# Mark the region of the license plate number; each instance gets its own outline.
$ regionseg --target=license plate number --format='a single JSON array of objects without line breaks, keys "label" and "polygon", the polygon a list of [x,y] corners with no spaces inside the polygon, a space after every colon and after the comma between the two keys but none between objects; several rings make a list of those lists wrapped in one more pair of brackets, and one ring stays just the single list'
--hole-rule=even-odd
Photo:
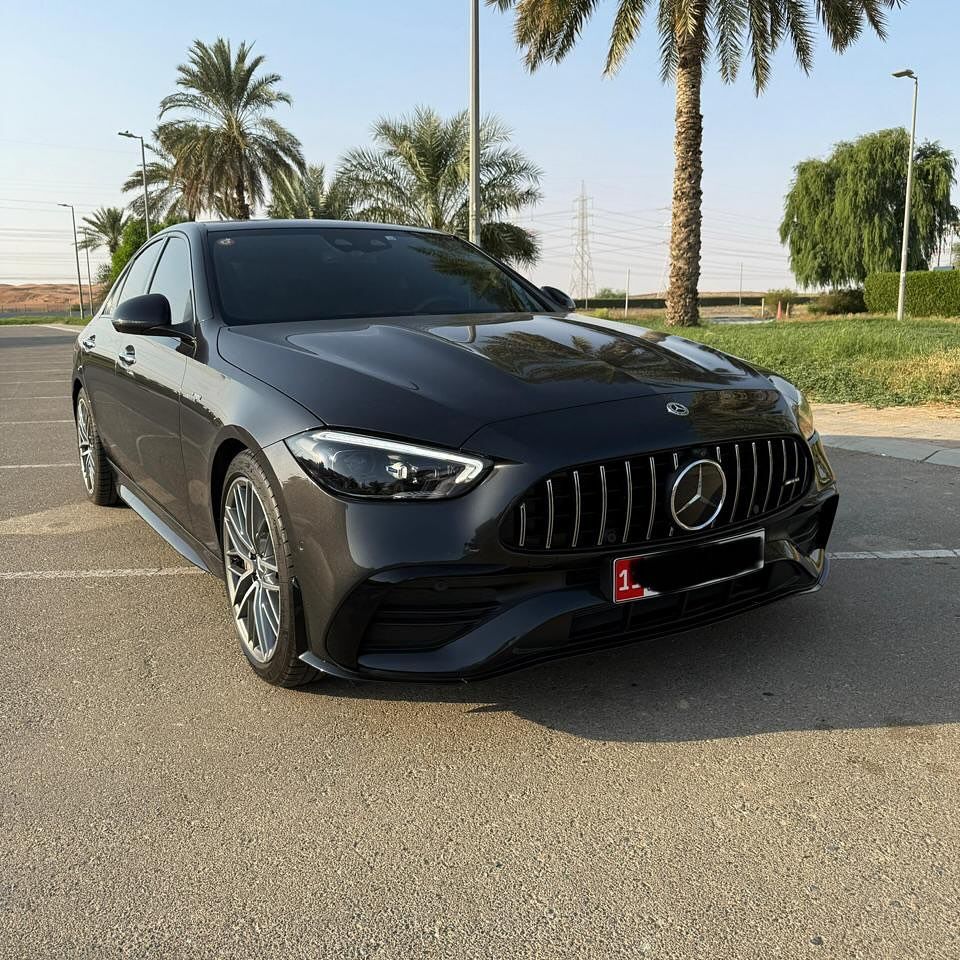
[{"label": "license plate number", "polygon": [[615,603],[628,602],[708,585],[741,576],[763,568],[765,537],[764,530],[679,549],[674,548],[640,555],[614,559],[612,596]]}]

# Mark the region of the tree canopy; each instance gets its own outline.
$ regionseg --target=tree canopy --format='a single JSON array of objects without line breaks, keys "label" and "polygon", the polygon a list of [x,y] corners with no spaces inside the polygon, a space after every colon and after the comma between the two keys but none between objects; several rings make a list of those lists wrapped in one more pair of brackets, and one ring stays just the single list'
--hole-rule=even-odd
[{"label": "tree canopy", "polygon": [[82,224],[81,231],[84,239],[80,242],[80,249],[96,249],[105,245],[111,257],[119,245],[123,230],[127,223],[129,218],[120,207],[100,207],[91,214],[82,218]]},{"label": "tree canopy", "polygon": [[[724,82],[734,81],[745,58],[749,60],[755,90],[759,95],[769,80],[774,53],[784,44],[790,44],[800,68],[807,74],[812,68],[818,21],[835,52],[843,52],[868,28],[884,38],[887,11],[902,5],[903,0],[617,0],[604,69],[609,74],[619,68],[639,36],[645,18],[652,20],[659,42],[661,79],[674,81],[676,92],[675,123],[675,164],[672,211],[670,288],[667,297],[667,318],[669,324],[694,325],[698,322],[698,288],[701,256],[702,142],[701,88],[704,66],[714,56]],[[502,10],[515,9],[515,36],[531,71],[547,61],[561,61],[576,44],[586,23],[600,5],[598,0],[486,0]]]},{"label": "tree canopy", "polygon": [[[862,282],[870,273],[899,270],[910,137],[905,129],[897,128],[866,134],[853,141],[838,143],[827,159],[809,159],[798,164],[786,198],[779,236],[789,248],[792,270],[799,284],[836,287]],[[936,142],[923,142],[916,148],[909,243],[908,269],[923,270],[958,219],[958,210],[951,202],[951,189],[955,182],[956,162],[953,153]]]},{"label": "tree canopy", "polygon": [[[146,165],[146,178],[151,216],[154,220],[174,217],[194,220],[200,215],[203,207],[204,183],[199,170],[191,169],[185,156],[179,163],[172,154],[173,144],[165,142],[164,137],[170,135],[163,127],[153,130],[153,143],[147,143],[145,147],[148,157]],[[129,206],[135,217],[144,218],[142,167],[138,164],[123,183],[122,191],[133,196]]]},{"label": "tree canopy", "polygon": [[[113,285],[128,262],[139,249],[147,240],[146,227],[143,219],[130,218],[126,223],[123,229],[119,244],[113,252],[109,263],[103,265],[98,276],[98,281],[109,287]],[[153,228],[156,232],[183,221],[182,217],[171,216],[154,224]]]},{"label": "tree canopy", "polygon": [[328,178],[324,165],[308,164],[304,174],[282,175],[274,180],[271,187],[272,200],[268,207],[268,216],[277,219],[325,219],[348,220],[352,218],[352,204],[349,190],[341,177]]},{"label": "tree canopy", "polygon": [[264,202],[266,184],[282,177],[304,172],[305,165],[299,140],[270,115],[277,106],[292,104],[291,96],[277,88],[282,78],[277,74],[261,72],[265,57],[252,55],[252,46],[242,42],[234,53],[230,42],[219,37],[211,46],[196,40],[190,49],[187,63],[178,66],[178,91],[161,100],[160,118],[171,115],[154,134],[173,162],[168,180],[181,185],[191,210],[202,208],[218,210],[235,219],[250,219],[252,205]]},{"label": "tree canopy", "polygon": [[[468,236],[469,134],[467,114],[463,111],[446,120],[432,109],[420,107],[410,116],[380,120],[374,128],[375,147],[350,151],[343,160],[337,178],[350,194],[354,219],[425,226]],[[480,245],[492,255],[520,264],[532,264],[539,256],[539,246],[534,233],[508,221],[507,217],[539,202],[541,170],[510,142],[510,131],[500,120],[493,116],[483,119],[480,132]]]}]

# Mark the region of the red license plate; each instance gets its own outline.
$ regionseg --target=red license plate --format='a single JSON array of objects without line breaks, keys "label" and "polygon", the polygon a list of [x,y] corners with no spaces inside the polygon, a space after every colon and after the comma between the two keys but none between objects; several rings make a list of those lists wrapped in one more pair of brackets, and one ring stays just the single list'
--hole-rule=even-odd
[{"label": "red license plate", "polygon": [[639,557],[617,558],[614,563],[614,573],[613,596],[615,602],[625,602],[657,595],[657,593],[639,582],[641,570],[640,564],[634,562],[643,558]]},{"label": "red license plate", "polygon": [[764,562],[765,532],[760,530],[715,541],[683,547],[679,546],[651,553],[614,559],[612,594],[614,602],[621,603],[705,586],[742,576],[763,568]]}]

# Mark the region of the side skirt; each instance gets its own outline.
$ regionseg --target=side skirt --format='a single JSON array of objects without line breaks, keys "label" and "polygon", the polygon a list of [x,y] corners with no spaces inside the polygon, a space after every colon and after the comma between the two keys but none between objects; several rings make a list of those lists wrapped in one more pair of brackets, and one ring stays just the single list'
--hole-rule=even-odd
[{"label": "side skirt", "polygon": [[119,497],[132,509],[173,548],[186,559],[201,569],[222,580],[223,576],[219,559],[211,554],[209,550],[201,544],[171,518],[161,516],[152,506],[148,506],[138,494],[133,492],[126,480],[118,485]]}]

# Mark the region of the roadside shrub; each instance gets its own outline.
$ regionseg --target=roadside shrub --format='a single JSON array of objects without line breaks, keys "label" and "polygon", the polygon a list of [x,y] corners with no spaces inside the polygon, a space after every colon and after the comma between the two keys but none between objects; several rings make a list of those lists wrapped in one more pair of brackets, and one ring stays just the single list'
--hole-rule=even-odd
[{"label": "roadside shrub", "polygon": [[[108,269],[103,277],[97,277],[105,284],[104,292],[109,290],[131,258],[147,240],[145,223],[142,219],[131,218],[123,229],[119,245],[113,254]],[[153,233],[183,221],[183,218],[171,217],[160,223],[153,224]]]},{"label": "roadside shrub", "polygon": [[797,292],[788,288],[774,289],[768,291],[765,296],[767,307],[775,311],[777,303],[782,303],[785,310],[788,305],[797,305],[799,298]]},{"label": "roadside shrub", "polygon": [[833,291],[820,295],[811,302],[808,307],[809,311],[814,314],[841,315],[863,313],[867,311],[863,290],[859,288],[852,288],[841,290]]},{"label": "roadside shrub", "polygon": [[[911,316],[938,316],[953,317],[960,316],[960,271],[916,271],[907,273],[905,309]],[[882,313],[894,313],[897,308],[899,288],[899,274],[891,272],[868,275],[865,285],[866,304],[871,312]]]},{"label": "roadside shrub", "polygon": [[106,278],[107,288],[111,287],[118,277],[127,263],[141,246],[147,241],[146,228],[143,220],[131,218],[122,230],[120,242],[112,255],[108,276]]}]

